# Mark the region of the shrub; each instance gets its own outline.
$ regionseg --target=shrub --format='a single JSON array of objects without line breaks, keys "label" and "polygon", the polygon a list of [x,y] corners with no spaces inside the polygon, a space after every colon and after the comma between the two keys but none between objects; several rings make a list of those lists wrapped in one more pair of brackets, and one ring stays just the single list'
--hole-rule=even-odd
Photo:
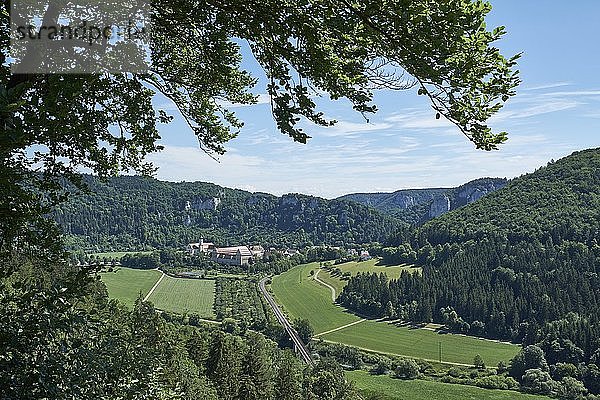
[{"label": "shrub", "polygon": [[514,378],[505,376],[497,375],[491,375],[489,376],[481,377],[475,380],[475,385],[479,387],[490,389],[501,389],[505,390],[516,389],[520,386]]},{"label": "shrub", "polygon": [[522,387],[526,392],[538,394],[554,395],[560,390],[560,384],[552,379],[549,373],[540,369],[528,369],[522,377]]},{"label": "shrub", "polygon": [[419,367],[417,363],[412,359],[402,359],[398,361],[397,366],[395,370],[395,377],[402,379],[416,379],[419,375]]},{"label": "shrub", "polygon": [[562,379],[561,383],[562,383],[558,391],[558,397],[561,399],[571,399],[575,400],[584,398],[588,391],[585,387],[583,383],[572,377],[569,376]]},{"label": "shrub", "polygon": [[474,358],[473,363],[474,367],[480,369],[485,369],[485,363],[483,359],[480,354],[477,354]]}]

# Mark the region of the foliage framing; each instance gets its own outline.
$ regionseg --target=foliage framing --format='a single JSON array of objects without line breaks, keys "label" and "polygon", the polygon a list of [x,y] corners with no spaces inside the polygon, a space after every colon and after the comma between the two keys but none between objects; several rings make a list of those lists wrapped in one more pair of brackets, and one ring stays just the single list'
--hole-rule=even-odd
[{"label": "foliage framing", "polygon": [[[0,140],[1,174],[7,177],[5,189],[14,195],[1,201],[1,211],[14,216],[13,221],[30,221],[32,215],[38,215],[60,199],[53,197],[31,200],[28,185],[48,190],[60,187],[51,177],[73,176],[77,168],[84,167],[101,176],[114,175],[122,171],[152,172],[152,166],[144,161],[146,155],[161,149],[157,124],[170,122],[173,118],[163,110],[156,110],[152,101],[158,92],[171,100],[196,135],[203,150],[212,155],[224,154],[224,143],[237,136],[242,123],[226,104],[254,104],[258,98],[250,92],[258,80],[241,68],[240,41],[248,43],[254,56],[266,73],[273,116],[281,132],[304,144],[310,137],[298,124],[303,119],[324,126],[335,124],[318,110],[314,98],[326,92],[332,100],[347,98],[355,110],[365,116],[377,110],[372,101],[374,90],[418,88],[418,93],[429,98],[437,118],[443,116],[456,125],[478,149],[493,150],[506,140],[506,132],[493,133],[486,122],[513,95],[520,81],[515,66],[519,55],[506,59],[493,45],[505,32],[503,26],[487,32],[484,20],[491,7],[488,2],[465,0],[371,1],[329,0],[273,1],[153,0],[152,64],[148,74],[46,75],[11,75],[8,61],[9,1],[5,1],[1,17],[0,111],[3,134]],[[48,21],[57,20],[58,14],[45,16]],[[17,202],[31,206],[14,208]],[[13,228],[2,226],[4,233]]]}]

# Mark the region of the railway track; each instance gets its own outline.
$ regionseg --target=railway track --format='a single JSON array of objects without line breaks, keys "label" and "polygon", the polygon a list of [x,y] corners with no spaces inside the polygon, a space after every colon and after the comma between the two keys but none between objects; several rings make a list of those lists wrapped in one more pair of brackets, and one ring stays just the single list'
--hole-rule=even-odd
[{"label": "railway track", "polygon": [[259,281],[259,288],[265,298],[272,309],[278,321],[282,325],[294,344],[295,350],[306,363],[312,366],[314,362],[306,346],[296,331],[289,322],[271,295],[266,288],[266,282],[270,277],[265,277]]}]

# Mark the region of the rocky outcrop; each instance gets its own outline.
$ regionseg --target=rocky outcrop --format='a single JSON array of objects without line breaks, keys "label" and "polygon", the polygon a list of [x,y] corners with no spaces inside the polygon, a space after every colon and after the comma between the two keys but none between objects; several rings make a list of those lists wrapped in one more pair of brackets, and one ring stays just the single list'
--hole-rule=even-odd
[{"label": "rocky outcrop", "polygon": [[359,193],[346,195],[339,198],[358,202],[375,208],[380,211],[399,216],[408,223],[420,224],[445,213],[473,202],[507,185],[507,180],[499,178],[481,178],[455,188],[410,189],[387,193]]},{"label": "rocky outcrop", "polygon": [[445,194],[434,198],[429,210],[429,217],[434,218],[443,214],[451,210],[451,202],[449,197]]}]

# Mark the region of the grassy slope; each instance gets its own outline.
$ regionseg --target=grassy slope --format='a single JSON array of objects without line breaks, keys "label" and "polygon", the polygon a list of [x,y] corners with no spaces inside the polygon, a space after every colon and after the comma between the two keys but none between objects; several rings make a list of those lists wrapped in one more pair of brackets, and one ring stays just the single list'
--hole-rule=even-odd
[{"label": "grassy slope", "polygon": [[214,280],[194,279],[172,278],[166,275],[159,285],[148,299],[159,309],[179,313],[195,313],[204,318],[214,318],[213,308],[214,300],[215,284]]},{"label": "grassy slope", "polygon": [[350,271],[354,276],[359,272],[374,272],[378,273],[383,272],[387,275],[389,279],[394,279],[398,278],[403,270],[414,271],[420,271],[422,268],[406,264],[391,266],[381,265],[379,259],[374,258],[370,260],[358,262],[354,261],[346,263],[335,265],[332,267],[339,268],[344,272]]},{"label": "grassy slope", "polygon": [[[438,359],[438,343],[442,341],[442,361],[471,364],[475,355],[480,354],[488,365],[494,365],[501,360],[508,362],[518,351],[518,346],[509,345],[456,335],[440,335],[428,330],[397,327],[384,322],[366,321],[323,336],[324,339],[382,352],[403,355],[417,358]],[[311,323],[316,333],[324,332],[358,320],[360,319],[332,303],[330,290],[312,279],[309,272],[318,268],[318,262],[296,267],[280,275],[273,278],[272,288],[277,302],[294,318],[307,318]]]},{"label": "grassy slope", "polygon": [[365,394],[375,393],[379,394],[378,400],[431,400],[435,399],[454,400],[484,400],[520,400],[549,399],[548,397],[531,395],[521,393],[513,391],[493,390],[479,388],[470,386],[449,384],[438,382],[421,380],[405,381],[392,378],[388,376],[373,376],[363,371],[348,371],[346,374],[348,379],[355,382],[356,386]]},{"label": "grassy slope", "polygon": [[439,343],[442,342],[442,361],[466,364],[472,364],[475,354],[480,354],[487,365],[494,366],[500,361],[508,362],[519,350],[519,346],[483,340],[472,337],[446,334],[439,334],[429,330],[400,327],[384,322],[366,321],[322,336],[323,339],[343,343],[376,351],[432,360],[439,360]]},{"label": "grassy slope", "polygon": [[110,297],[121,301],[128,306],[132,306],[139,295],[140,291],[144,297],[160,277],[161,273],[156,270],[145,270],[133,269],[121,267],[114,272],[110,272],[100,273],[101,277],[107,288]]},{"label": "grassy slope", "polygon": [[[378,273],[383,272],[387,275],[389,279],[397,279],[404,270],[411,272],[420,272],[421,268],[406,264],[393,266],[377,265],[381,261],[377,259],[372,259],[370,260],[358,262],[354,261],[341,264],[333,265],[332,268],[338,268],[344,272],[350,272],[353,276],[360,272],[374,272]],[[331,275],[328,271],[322,270],[319,274],[319,279],[333,286],[336,290],[336,295],[338,295],[346,284],[347,282]]]},{"label": "grassy slope", "polygon": [[356,316],[346,312],[332,303],[330,290],[316,282],[309,275],[310,271],[319,269],[319,263],[312,263],[295,267],[284,273],[273,278],[272,289],[278,304],[282,305],[291,318],[305,318],[309,320],[316,333],[323,332],[359,320]]}]

